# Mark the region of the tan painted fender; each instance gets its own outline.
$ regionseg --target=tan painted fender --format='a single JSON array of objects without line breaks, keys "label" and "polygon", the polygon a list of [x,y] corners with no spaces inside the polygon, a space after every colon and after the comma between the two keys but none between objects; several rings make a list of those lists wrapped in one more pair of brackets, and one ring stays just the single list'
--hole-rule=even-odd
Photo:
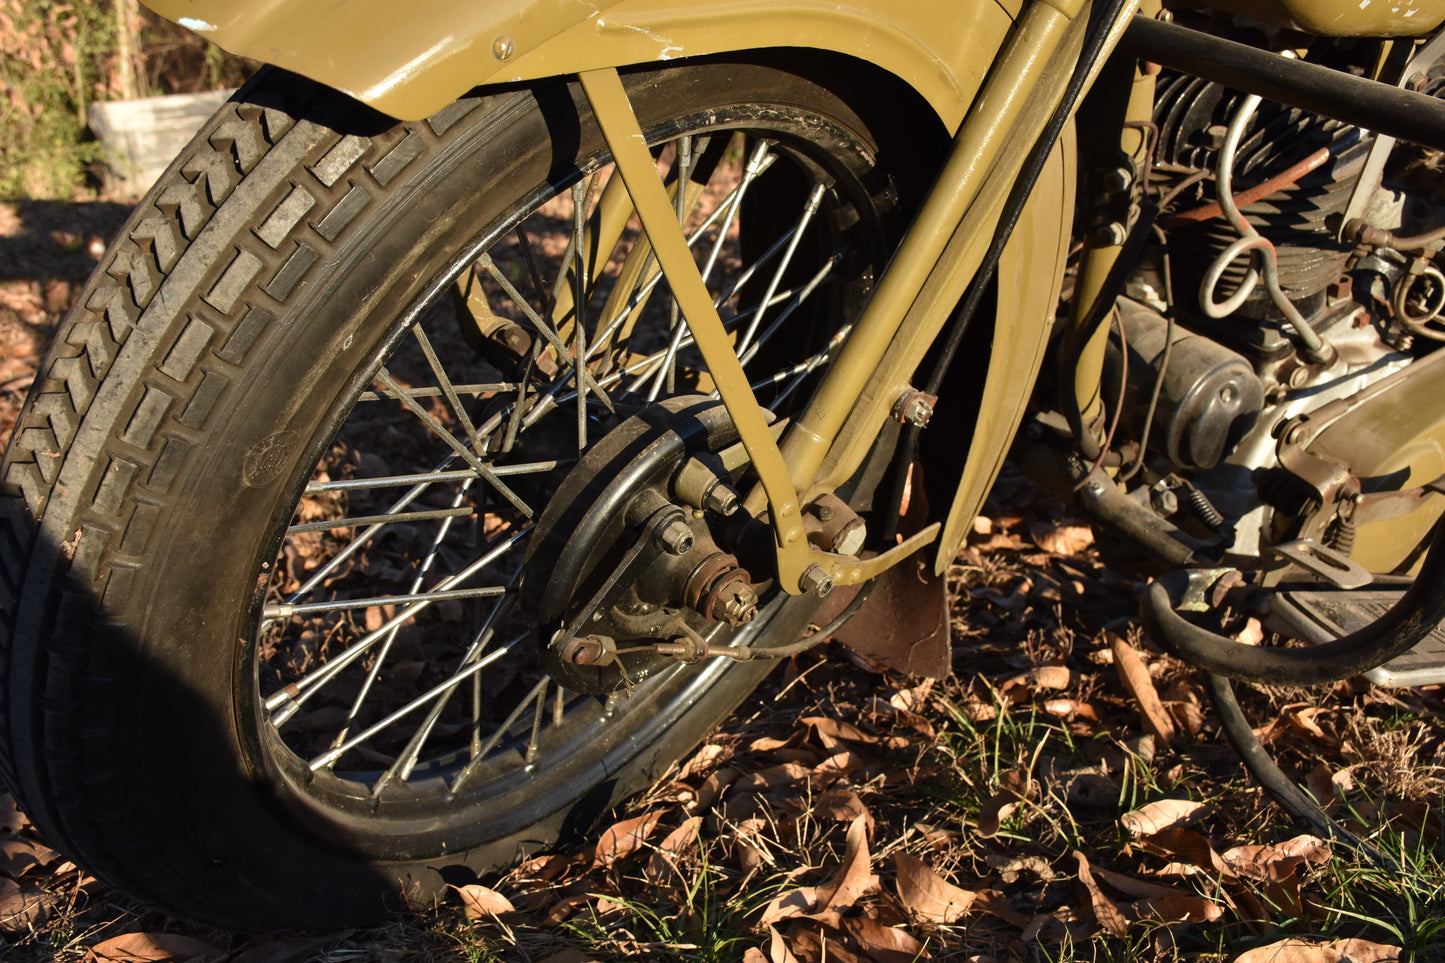
[{"label": "tan painted fender", "polygon": [[752,48],[803,47],[835,51],[874,63],[910,84],[930,103],[951,131],[959,124],[1017,11],[1017,0],[1002,5],[994,0],[843,0],[726,0],[717,3],[665,0],[423,0],[405,5],[388,0],[145,0],[148,6],[234,53],[284,67],[342,91],[396,118],[413,120],[427,117],[475,86],[535,79],[603,67],[628,65]]},{"label": "tan painted fender", "polygon": [[981,405],[966,461],[934,560],[935,574],[943,574],[965,541],[979,509],[997,477],[1026,410],[1044,355],[1065,271],[1077,173],[1074,131],[1070,124],[1043,169],[997,269],[997,317]]}]

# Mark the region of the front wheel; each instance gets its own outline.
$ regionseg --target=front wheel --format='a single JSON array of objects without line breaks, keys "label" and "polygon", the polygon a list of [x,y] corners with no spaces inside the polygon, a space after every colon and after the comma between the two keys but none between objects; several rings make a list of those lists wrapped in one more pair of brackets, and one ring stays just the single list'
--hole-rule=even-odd
[{"label": "front wheel", "polygon": [[[63,327],[6,456],[7,524],[0,534],[2,772],[46,836],[109,881],[179,914],[234,928],[332,927],[376,916],[399,899],[434,896],[450,865],[489,870],[590,821],[659,774],[752,690],[767,663],[678,665],[640,645],[686,619],[721,643],[764,648],[796,639],[811,612],[757,581],[758,601],[653,587],[634,574],[606,600],[622,655],[605,671],[561,672],[546,640],[584,611],[637,529],[605,515],[621,482],[644,489],[658,477],[612,459],[632,438],[691,437],[658,473],[725,446],[707,376],[612,178],[604,146],[578,89],[562,81],[459,101],[422,123],[396,125],[293,77],[267,72],[221,111],[139,207]],[[762,64],[698,63],[628,76],[629,93],[760,402],[786,415],[830,362],[897,235],[911,187],[878,164],[891,154],[916,167],[922,144],[900,151],[835,94],[797,75]],[[697,416],[712,427],[692,436],[680,421]]]}]

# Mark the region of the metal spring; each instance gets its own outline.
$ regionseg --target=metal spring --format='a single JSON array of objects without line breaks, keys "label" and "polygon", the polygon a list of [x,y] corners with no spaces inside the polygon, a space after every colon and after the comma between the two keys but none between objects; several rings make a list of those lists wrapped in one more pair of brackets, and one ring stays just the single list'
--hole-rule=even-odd
[{"label": "metal spring", "polygon": [[1336,551],[1347,556],[1351,554],[1356,541],[1358,527],[1352,518],[1336,517],[1332,524],[1326,541],[1328,545]]},{"label": "metal spring", "polygon": [[1223,529],[1225,520],[1223,516],[1212,504],[1202,491],[1192,485],[1187,485],[1182,487],[1189,506],[1199,520],[1212,530],[1217,532]]}]

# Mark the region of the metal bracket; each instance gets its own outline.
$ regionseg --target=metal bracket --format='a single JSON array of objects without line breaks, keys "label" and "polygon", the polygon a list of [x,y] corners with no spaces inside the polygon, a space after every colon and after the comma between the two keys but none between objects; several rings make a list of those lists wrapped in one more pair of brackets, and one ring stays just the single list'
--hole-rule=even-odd
[{"label": "metal bracket", "polygon": [[1347,556],[1310,539],[1300,539],[1269,547],[1267,551],[1293,563],[1345,590],[1351,590],[1361,588],[1373,582],[1373,574]]}]

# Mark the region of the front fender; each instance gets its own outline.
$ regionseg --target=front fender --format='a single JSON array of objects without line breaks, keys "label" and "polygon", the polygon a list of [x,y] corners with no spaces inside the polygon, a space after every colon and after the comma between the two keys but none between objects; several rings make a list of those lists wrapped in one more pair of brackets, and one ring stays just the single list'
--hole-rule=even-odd
[{"label": "front fender", "polygon": [[709,4],[657,0],[426,0],[413,8],[388,0],[145,0],[157,13],[192,29],[231,52],[287,68],[342,91],[390,116],[413,120],[428,117],[474,86],[536,79],[581,71],[747,49],[801,47],[829,50],[874,63],[910,84],[929,102],[950,130],[955,130],[1011,24],[1016,3],[1006,7],[992,0],[843,0],[730,0]]}]

